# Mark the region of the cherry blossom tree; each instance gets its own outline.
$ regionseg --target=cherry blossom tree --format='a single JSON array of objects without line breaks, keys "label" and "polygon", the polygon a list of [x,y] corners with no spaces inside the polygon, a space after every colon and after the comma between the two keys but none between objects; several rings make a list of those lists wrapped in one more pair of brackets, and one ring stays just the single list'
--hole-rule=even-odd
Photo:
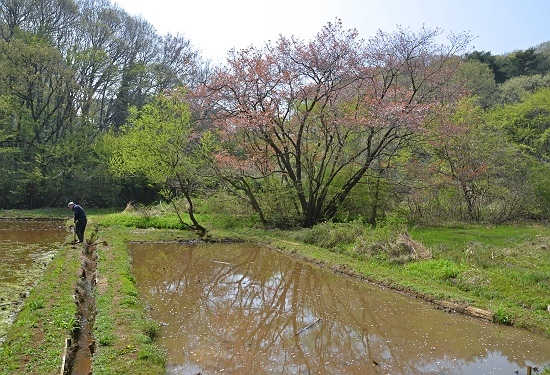
[{"label": "cherry blossom tree", "polygon": [[276,43],[268,43],[263,47],[230,52],[225,66],[221,67],[204,87],[195,93],[197,102],[210,105],[209,120],[217,124],[225,149],[217,155],[217,171],[236,192],[241,192],[261,215],[269,203],[258,200],[258,192],[266,181],[277,182],[279,190],[292,203],[286,207],[306,228],[335,216],[340,205],[353,189],[363,180],[375,161],[391,158],[423,128],[424,118],[436,103],[455,101],[462,93],[460,87],[449,82],[462,60],[457,56],[466,49],[471,38],[468,34],[450,35],[447,44],[435,43],[442,33],[439,29],[423,28],[417,32],[402,28],[392,33],[379,32],[367,41],[358,38],[357,30],[345,30],[339,20],[328,24],[309,42],[281,36]]}]

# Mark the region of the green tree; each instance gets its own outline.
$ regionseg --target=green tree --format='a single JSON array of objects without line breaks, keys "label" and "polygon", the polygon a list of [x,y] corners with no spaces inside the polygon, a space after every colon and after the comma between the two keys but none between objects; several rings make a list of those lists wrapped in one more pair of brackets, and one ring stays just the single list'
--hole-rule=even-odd
[{"label": "green tree", "polygon": [[492,55],[491,52],[483,51],[473,51],[473,52],[466,54],[466,61],[477,61],[482,63],[488,66],[493,73],[496,83],[502,83],[506,81],[509,77],[507,73],[504,68],[504,59],[499,56]]},{"label": "green tree", "polygon": [[464,81],[465,87],[469,90],[471,94],[477,96],[476,103],[480,107],[485,108],[489,107],[494,103],[497,90],[497,86],[493,72],[488,65],[476,60],[470,60],[461,66],[456,77],[456,79]]},{"label": "green tree", "polygon": [[503,105],[519,103],[529,94],[543,88],[550,88],[550,75],[545,75],[537,74],[535,75],[513,77],[500,85],[495,95],[494,94],[495,100],[493,104]]},{"label": "green tree", "polygon": [[512,144],[502,137],[500,129],[487,122],[485,113],[478,107],[473,106],[473,98],[464,101],[456,108],[441,107],[427,128],[424,155],[429,155],[427,166],[424,175],[416,175],[428,181],[430,194],[434,192],[440,203],[446,200],[447,219],[453,217],[475,221],[486,220],[499,222],[526,214],[529,210],[533,196],[533,189],[524,183],[529,180],[532,160],[523,154]]},{"label": "green tree", "polygon": [[129,121],[121,129],[120,134],[116,135],[112,133],[105,140],[113,145],[113,151],[110,161],[110,167],[112,171],[121,176],[140,175],[145,176],[149,181],[166,186],[166,198],[170,199],[179,213],[175,199],[183,195],[187,202],[191,225],[186,224],[178,214],[182,226],[196,230],[203,235],[207,230],[195,219],[193,199],[197,186],[201,183],[200,177],[206,167],[206,159],[211,147],[210,139],[206,133],[203,137],[196,133],[190,118],[190,113],[182,91],[174,91],[164,95],[160,95],[152,102],[146,105],[140,110],[131,107]]},{"label": "green tree", "polygon": [[548,59],[544,54],[537,52],[536,48],[532,47],[525,50],[516,51],[508,55],[507,60],[507,66],[509,77],[515,77],[525,75],[545,74],[548,70]]},{"label": "green tree", "polygon": [[[61,199],[74,199],[87,204],[112,201],[122,187],[113,188],[110,177],[104,165],[100,165],[92,147],[95,139],[112,128],[116,128],[125,122],[130,105],[140,108],[160,92],[186,84],[191,85],[204,77],[204,66],[199,54],[187,39],[180,36],[160,37],[152,26],[140,17],[131,16],[108,0],[0,0],[0,113],[0,152],[5,158],[0,161],[10,173],[10,178],[0,182],[4,193],[0,199],[8,207],[31,207],[53,205]],[[98,191],[99,181],[104,181],[104,190]]]},{"label": "green tree", "polygon": [[532,93],[525,94],[521,102],[502,106],[494,109],[490,113],[489,121],[500,128],[509,140],[519,145],[531,155],[541,160],[550,161],[550,88],[545,88]]},{"label": "green tree", "polygon": [[[73,70],[65,62],[59,51],[46,40],[35,35],[20,31],[8,42],[0,41],[0,71],[0,96],[2,100],[2,111],[4,115],[0,124],[2,128],[0,135],[1,147],[11,148],[13,152],[8,152],[13,156],[17,155],[17,159],[12,159],[12,168],[18,170],[18,178],[14,189],[10,189],[10,195],[17,196],[26,207],[49,206],[54,204],[63,196],[66,179],[76,157],[75,148],[84,144],[85,130],[80,128],[76,137],[78,122],[73,100],[79,90],[73,79]],[[85,153],[83,148],[78,156],[83,157]]]}]

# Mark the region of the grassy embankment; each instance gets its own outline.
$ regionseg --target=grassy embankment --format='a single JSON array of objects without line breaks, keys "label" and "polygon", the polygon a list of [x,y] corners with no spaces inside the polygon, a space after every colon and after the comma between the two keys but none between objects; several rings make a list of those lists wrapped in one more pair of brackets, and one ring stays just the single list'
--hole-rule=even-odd
[{"label": "grassy embankment", "polygon": [[[212,240],[231,238],[257,242],[291,255],[352,276],[364,278],[435,302],[449,301],[460,307],[470,306],[491,312],[496,323],[512,325],[550,336],[550,314],[547,310],[550,300],[550,227],[546,225],[506,225],[490,227],[478,225],[458,225],[443,227],[409,229],[412,239],[424,245],[421,257],[418,247],[409,252],[400,240],[391,226],[373,231],[358,225],[322,225],[311,230],[289,231],[254,229],[242,226],[226,218],[198,217],[210,230],[209,235]],[[177,218],[172,214],[114,213],[89,210],[90,230],[99,223],[99,237],[107,246],[99,245],[98,285],[95,293],[98,307],[94,334],[98,347],[93,359],[94,374],[163,374],[165,355],[153,342],[158,326],[146,318],[131,272],[131,262],[125,247],[127,241],[183,240],[196,238],[193,233],[174,229],[145,229],[152,226],[159,228],[177,228]],[[36,374],[51,373],[59,365],[63,341],[72,327],[71,318],[74,311],[71,295],[77,280],[78,262],[69,246],[65,246],[48,268],[40,287],[33,290],[0,352],[0,374],[11,374],[10,369],[17,368]]]}]

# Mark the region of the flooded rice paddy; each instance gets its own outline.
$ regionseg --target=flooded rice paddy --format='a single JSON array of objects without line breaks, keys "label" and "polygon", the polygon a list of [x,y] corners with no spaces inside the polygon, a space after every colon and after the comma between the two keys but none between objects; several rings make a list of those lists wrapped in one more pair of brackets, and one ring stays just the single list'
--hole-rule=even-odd
[{"label": "flooded rice paddy", "polygon": [[492,324],[462,315],[445,313],[424,302],[299,261],[285,255],[252,244],[128,244],[140,293],[146,300],[149,315],[161,325],[159,340],[168,352],[168,374],[348,374],[525,374],[528,366],[543,368],[550,365],[550,339],[521,330]]},{"label": "flooded rice paddy", "polygon": [[17,220],[17,221],[0,220],[0,342],[2,342],[8,326],[13,320],[29,290],[35,285],[47,265],[59,249],[67,233],[65,227],[62,222],[58,221]]}]

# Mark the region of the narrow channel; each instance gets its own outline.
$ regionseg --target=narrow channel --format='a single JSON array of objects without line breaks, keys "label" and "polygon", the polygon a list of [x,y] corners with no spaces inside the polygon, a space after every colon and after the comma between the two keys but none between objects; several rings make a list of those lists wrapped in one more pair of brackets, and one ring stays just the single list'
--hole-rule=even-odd
[{"label": "narrow channel", "polygon": [[252,244],[210,244],[189,245],[173,244],[129,244],[137,285],[148,306],[148,314],[162,326],[158,340],[168,351],[167,374],[191,375],[228,374],[348,374],[458,374],[463,375],[494,374],[525,374],[528,366],[543,368],[550,365],[550,339],[523,330],[497,325],[462,315],[439,311],[431,304],[297,260],[274,251]]},{"label": "narrow channel", "polygon": [[96,285],[97,260],[98,258],[96,244],[77,245],[82,248],[80,277],[76,287],[74,296],[77,309],[76,319],[78,322],[79,329],[74,330],[70,346],[67,352],[67,367],[66,375],[87,375],[92,374],[92,357],[95,351],[95,341],[93,337],[93,330],[97,309],[95,299],[92,295]]}]

